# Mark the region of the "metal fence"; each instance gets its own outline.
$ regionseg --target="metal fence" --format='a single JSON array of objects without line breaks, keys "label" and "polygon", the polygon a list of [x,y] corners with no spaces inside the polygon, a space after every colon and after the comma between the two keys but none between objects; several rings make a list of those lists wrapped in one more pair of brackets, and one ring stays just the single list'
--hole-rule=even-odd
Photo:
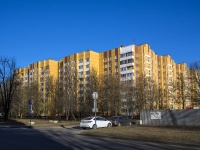
[{"label": "metal fence", "polygon": [[190,109],[188,110],[142,110],[140,113],[140,124],[147,125],[200,125],[200,109]]}]

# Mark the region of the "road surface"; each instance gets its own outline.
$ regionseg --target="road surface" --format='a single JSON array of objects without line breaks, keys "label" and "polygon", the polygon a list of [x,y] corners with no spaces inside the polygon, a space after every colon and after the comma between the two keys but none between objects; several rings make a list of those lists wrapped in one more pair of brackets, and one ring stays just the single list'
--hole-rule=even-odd
[{"label": "road surface", "polygon": [[0,127],[0,150],[123,150],[121,149],[128,150],[184,150],[200,150],[200,148],[196,147],[191,147],[176,145],[156,143],[125,140],[116,139],[99,137],[89,136],[77,135],[83,130],[79,128],[68,127],[70,128],[39,128],[35,129],[29,128],[20,128]]}]

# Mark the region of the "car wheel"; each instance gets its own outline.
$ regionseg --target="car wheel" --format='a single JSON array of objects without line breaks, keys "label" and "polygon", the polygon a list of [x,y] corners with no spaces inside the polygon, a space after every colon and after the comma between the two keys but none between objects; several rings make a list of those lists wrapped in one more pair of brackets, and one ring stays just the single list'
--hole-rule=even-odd
[{"label": "car wheel", "polygon": [[111,125],[112,124],[108,123],[107,127],[111,127]]},{"label": "car wheel", "polygon": [[118,126],[121,126],[121,123],[118,123]]},{"label": "car wheel", "polygon": [[97,129],[97,125],[94,124],[92,128],[95,129]]},{"label": "car wheel", "polygon": [[86,129],[84,126],[83,129]]}]

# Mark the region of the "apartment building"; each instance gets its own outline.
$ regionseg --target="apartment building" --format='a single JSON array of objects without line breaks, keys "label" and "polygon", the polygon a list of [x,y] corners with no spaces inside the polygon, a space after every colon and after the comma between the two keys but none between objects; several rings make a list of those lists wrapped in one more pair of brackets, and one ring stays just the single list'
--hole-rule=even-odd
[{"label": "apartment building", "polygon": [[116,75],[118,76],[120,72],[119,70],[120,68],[120,52],[119,48],[115,48],[115,49],[108,50],[99,54],[100,56],[100,60],[99,58],[100,63],[99,68],[101,76],[102,75],[108,76],[109,75]]},{"label": "apartment building", "polygon": [[[160,56],[156,54],[153,50],[151,50],[149,45],[147,44],[143,44],[138,46],[134,45],[124,46],[126,47],[120,47],[120,68],[121,80],[128,80],[132,79],[135,84],[141,75],[152,79],[153,83],[158,86],[157,87],[160,93],[158,97],[160,100],[163,106],[163,108],[176,109],[182,109],[182,106],[181,101],[178,105],[174,100],[174,94],[172,90],[175,83],[176,83],[177,79],[181,74],[183,77],[184,84],[186,84],[185,87],[187,87],[189,83],[189,79],[188,77],[189,73],[189,69],[185,63],[177,64],[173,60],[170,55],[166,55]],[[186,98],[185,107],[185,108],[191,105],[191,104],[188,98]],[[188,91],[186,90],[189,90],[185,88],[183,93],[181,94],[187,95]]]},{"label": "apartment building", "polygon": [[[63,59],[59,61],[59,87],[61,91],[65,89],[67,85],[67,81],[69,78],[70,76],[68,75],[72,73],[77,76],[78,76],[79,80],[79,84],[82,91],[83,89],[83,85],[86,85],[87,83],[87,79],[89,76],[92,69],[92,68],[96,69],[98,76],[100,72],[99,67],[99,53],[97,53],[91,50],[87,50],[87,51],[79,53],[76,53],[69,56],[64,57]],[[83,96],[83,92],[80,92],[80,96]]]},{"label": "apartment building", "polygon": [[[69,79],[69,73],[72,74],[77,75],[79,79],[79,88],[78,92],[80,97],[84,95],[83,87],[86,86],[87,88],[87,79],[90,75],[93,67],[97,71],[97,75],[102,75],[106,76],[111,75],[115,75],[120,77],[121,81],[132,82],[134,86],[137,80],[141,75],[147,77],[151,78],[158,87],[160,93],[158,99],[161,99],[162,104],[165,108],[174,109],[181,109],[181,104],[174,103],[174,99],[171,95],[174,93],[169,89],[172,89],[172,86],[180,75],[183,75],[184,81],[189,82],[188,74],[189,69],[185,63],[177,64],[173,60],[170,55],[165,55],[161,56],[157,55],[154,51],[150,49],[150,45],[146,44],[137,45],[131,44],[133,45],[123,46],[109,50],[99,53],[89,50],[80,53],[76,53],[65,57],[61,60],[57,61],[51,59],[37,62],[29,65],[27,68],[20,68],[19,71],[21,78],[23,81],[24,85],[27,85],[34,81],[38,81],[40,92],[45,93],[45,82],[46,78],[52,76],[59,81],[59,87],[60,91],[64,91],[67,85],[67,79]],[[186,107],[190,105],[190,101],[188,99],[186,102]]]},{"label": "apartment building", "polygon": [[28,86],[29,82],[29,69],[27,68],[18,68],[20,69],[16,70],[16,72],[19,76],[21,81],[22,81],[22,85],[24,86]]},{"label": "apartment building", "polygon": [[58,61],[52,60],[53,59],[50,59],[46,60],[40,61],[29,65],[27,68],[20,68],[17,70],[21,80],[24,86],[27,86],[34,82],[34,84],[35,82],[38,86],[39,91],[44,100],[45,98],[45,94],[47,91],[46,87],[45,89],[47,79],[49,79],[51,77],[57,80],[58,76]]}]

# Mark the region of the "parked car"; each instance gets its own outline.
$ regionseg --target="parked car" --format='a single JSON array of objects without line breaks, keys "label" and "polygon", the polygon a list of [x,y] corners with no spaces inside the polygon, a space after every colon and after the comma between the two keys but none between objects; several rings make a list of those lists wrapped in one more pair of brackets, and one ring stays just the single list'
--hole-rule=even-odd
[{"label": "parked car", "polygon": [[112,126],[117,126],[130,125],[134,124],[134,121],[130,119],[128,119],[124,116],[113,116],[108,119],[112,122]]},{"label": "parked car", "polygon": [[87,117],[81,120],[80,125],[80,127],[84,128],[82,129],[90,128],[97,129],[95,128],[107,127],[111,127],[112,125],[111,121],[108,120],[102,117],[98,116],[96,116],[96,126],[95,123],[95,116],[89,116],[91,117]]}]

